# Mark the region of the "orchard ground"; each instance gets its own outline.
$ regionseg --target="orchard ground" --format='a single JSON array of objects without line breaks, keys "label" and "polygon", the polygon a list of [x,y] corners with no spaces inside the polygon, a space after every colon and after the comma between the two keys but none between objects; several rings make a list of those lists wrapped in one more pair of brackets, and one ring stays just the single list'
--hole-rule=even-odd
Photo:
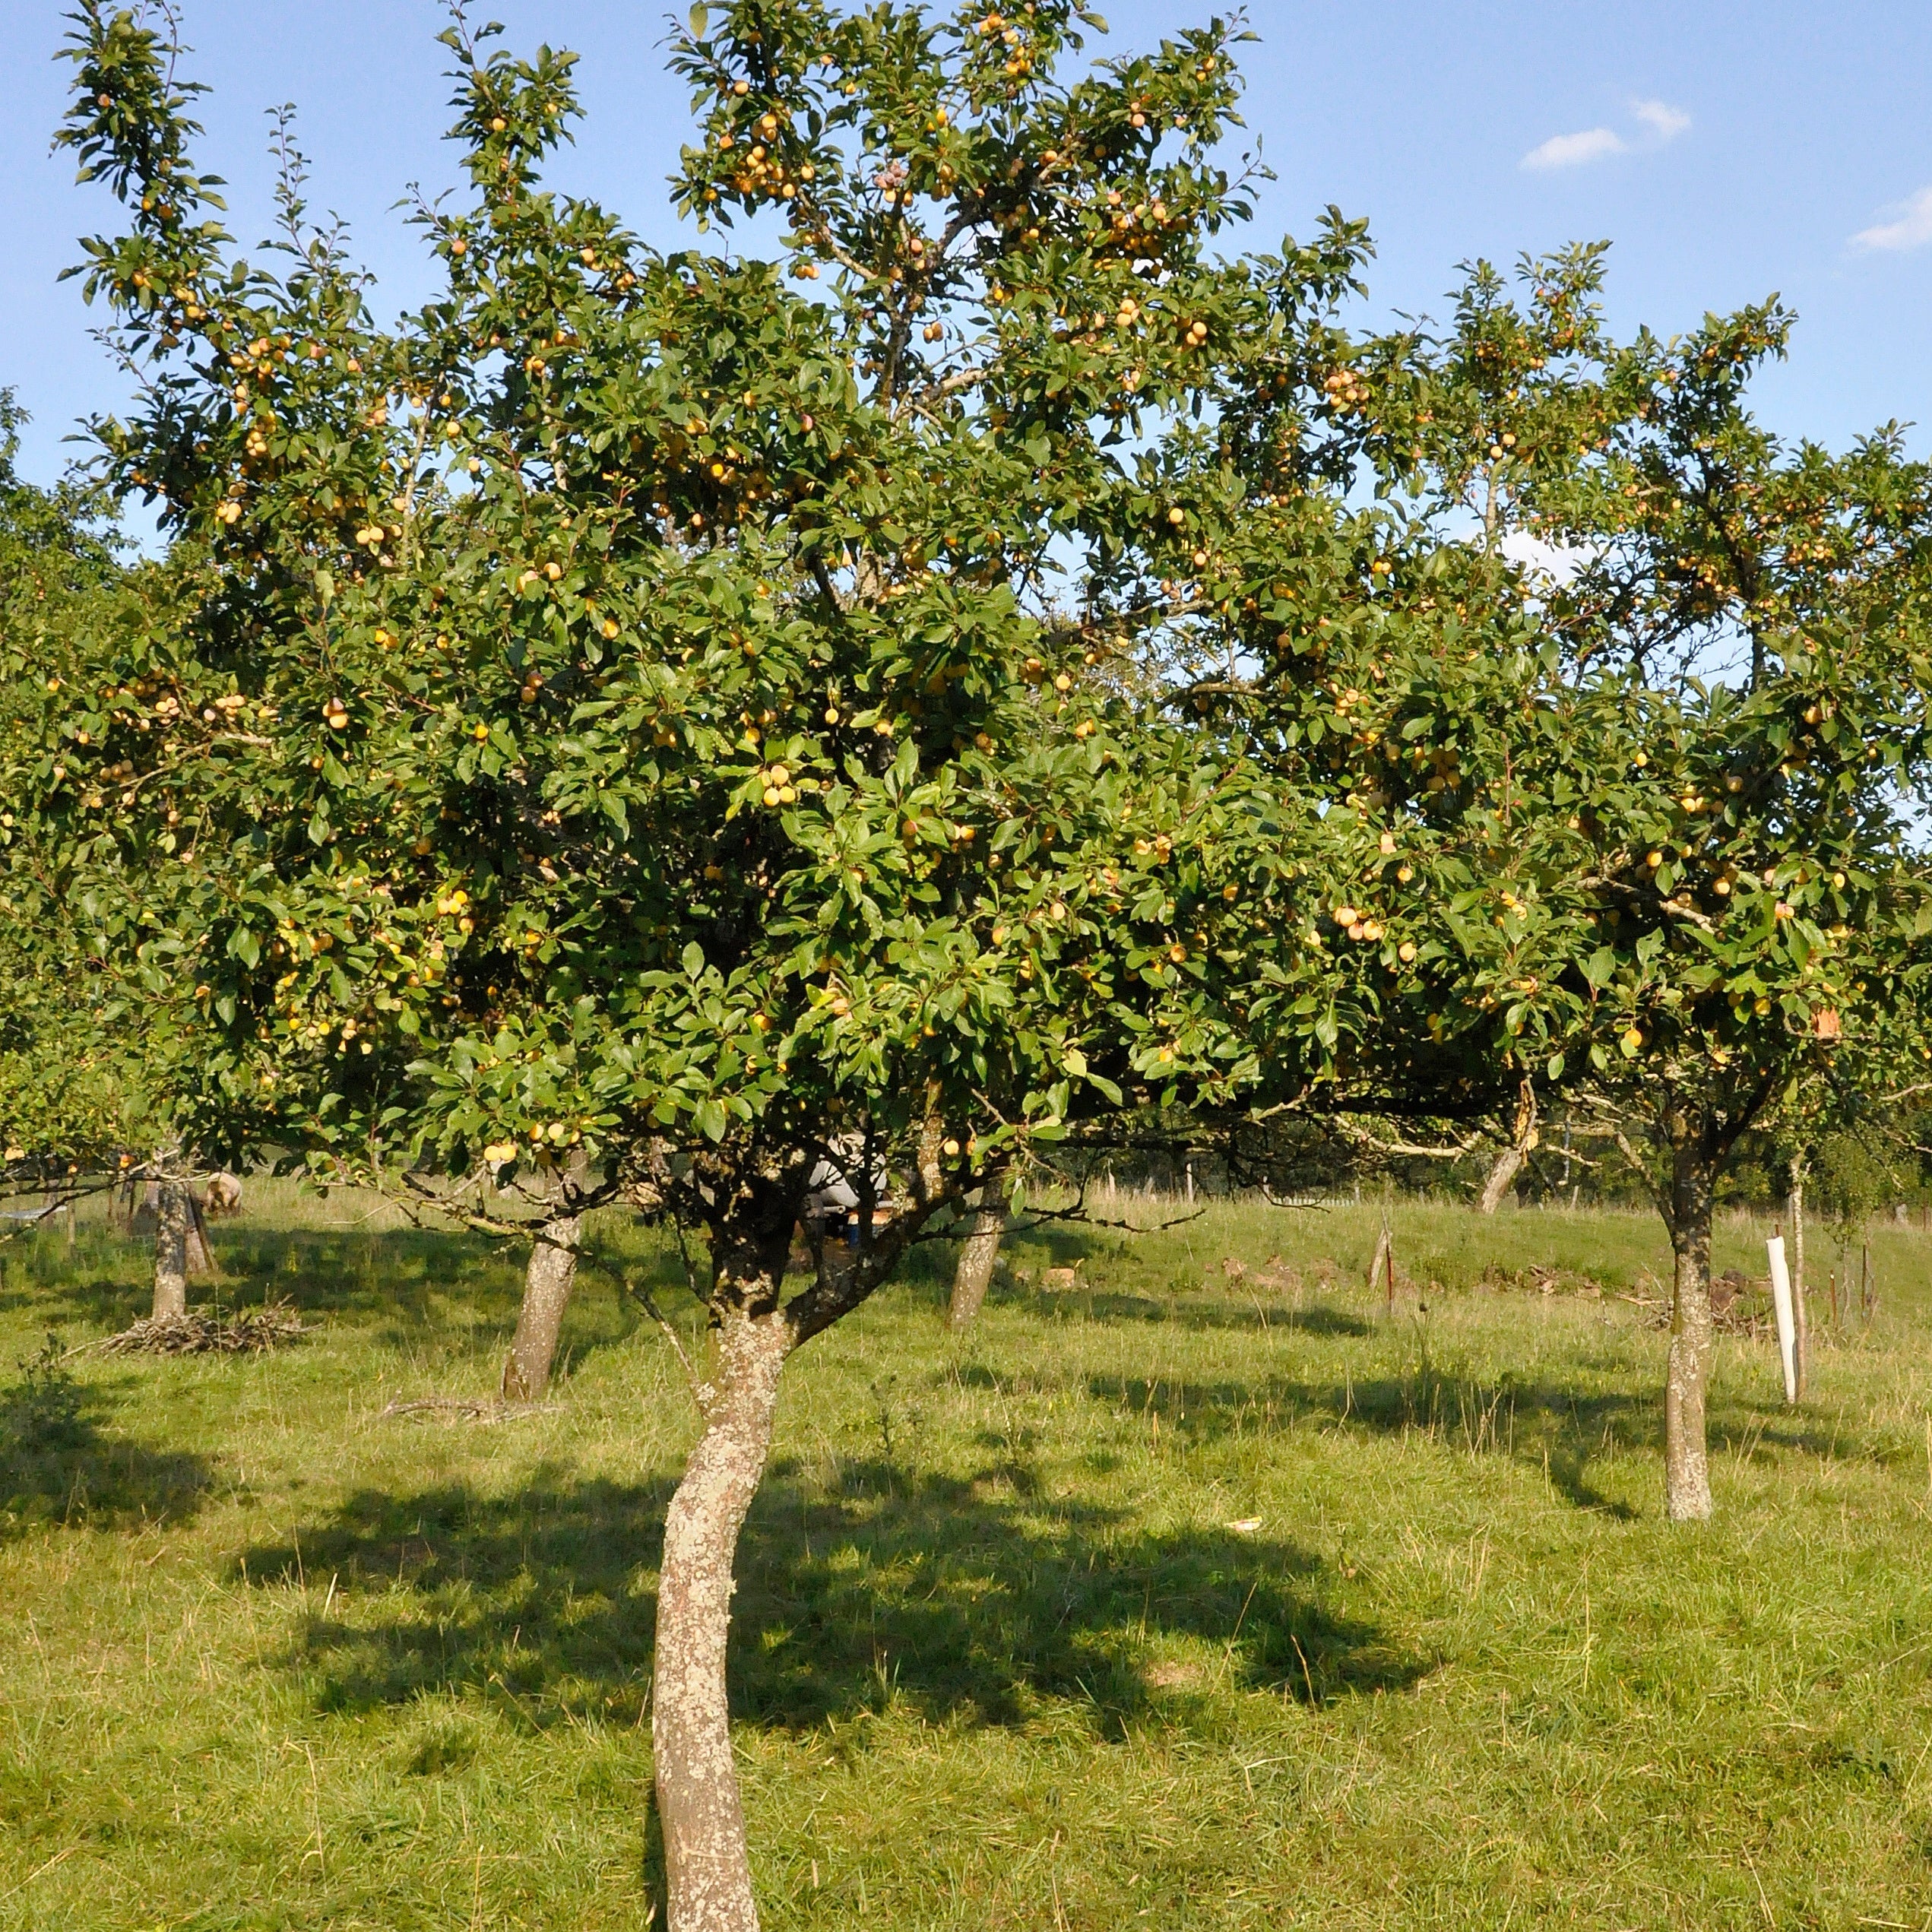
[{"label": "orchard ground", "polygon": [[[1017,1241],[978,1328],[955,1341],[942,1322],[948,1248],[922,1251],[911,1278],[809,1345],[828,1367],[823,1424],[787,1412],[740,1558],[733,1695],[758,1886],[767,1927],[1710,1927],[1924,1925],[1932,1896],[1932,1236],[1887,1227],[1872,1236],[1880,1311],[1819,1341],[1807,1405],[1788,1411],[1767,1341],[1720,1338],[1712,1420],[1717,1522],[1675,1530],[1663,1522],[1659,1408],[1665,1341],[1644,1309],[1668,1262],[1654,1218],[1401,1204],[1392,1212],[1405,1286],[1392,1313],[1361,1284],[1381,1210],[1221,1205],[1164,1234],[1060,1230]],[[226,1303],[287,1296],[318,1331],[274,1357],[157,1359],[81,1353],[0,1398],[0,1928],[638,1928],[656,1896],[646,1706],[660,1517],[696,1420],[671,1348],[607,1273],[586,1273],[566,1332],[569,1373],[543,1409],[489,1424],[390,1403],[491,1392],[516,1306],[517,1260],[475,1238],[418,1233],[346,1196],[325,1203],[258,1184],[250,1217],[217,1231]],[[55,1232],[0,1248],[0,1360],[30,1357],[51,1327],[73,1348],[142,1312],[144,1253],[84,1218],[72,1249]],[[674,1252],[611,1217],[596,1241],[692,1329]],[[1715,1265],[1761,1270],[1763,1225],[1723,1223]],[[1812,1230],[1814,1322],[1840,1255]],[[1073,1287],[1047,1286],[1044,1271],[1085,1257]],[[1565,1270],[1547,1294],[1523,1271]]]}]

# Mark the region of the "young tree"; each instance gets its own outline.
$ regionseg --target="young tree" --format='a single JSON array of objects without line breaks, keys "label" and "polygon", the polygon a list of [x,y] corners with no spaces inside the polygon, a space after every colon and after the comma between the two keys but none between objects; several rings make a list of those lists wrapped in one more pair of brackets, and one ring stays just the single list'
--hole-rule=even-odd
[{"label": "young tree", "polygon": [[[310,228],[284,129],[281,233],[264,266],[237,258],[193,162],[173,50],[138,20],[83,0],[68,141],[128,209],[128,232],[87,242],[89,294],[109,302],[151,384],[134,420],[97,426],[116,486],[147,493],[170,540],[164,588],[124,647],[77,765],[128,762],[140,781],[111,826],[122,852],[166,857],[133,936],[154,991],[205,1044],[182,1110],[211,1145],[302,1147],[334,1170],[391,1180],[400,1157],[550,1177],[581,1156],[591,1181],[572,1211],[622,1191],[705,1240],[711,1357],[693,1376],[704,1426],[669,1510],[660,1573],[653,1728],[673,1924],[683,1932],[756,1923],[724,1699],[731,1568],[789,1358],[887,1280],[907,1246],[1010,1162],[1112,1107],[1194,1098],[1229,1109],[1260,1075],[1240,946],[1359,858],[1360,831],[1301,808],[1265,768],[1149,701],[1146,660],[1186,629],[1187,598],[1134,591],[1210,569],[1208,539],[1261,492],[1228,472],[1208,422],[1264,393],[1279,405],[1333,359],[1327,314],[1360,257],[1359,231],[1236,262],[1211,245],[1246,204],[1214,158],[1238,93],[1224,24],[1059,81],[1084,15],[1060,0],[1006,16],[735,0],[673,36],[700,119],[676,192],[701,224],[749,220],[781,259],[649,252],[599,207],[549,195],[537,172],[575,113],[567,54],[518,61],[451,27],[470,204],[419,211],[448,289],[401,329],[376,329],[339,238]],[[1297,945],[1268,987],[1278,1040],[1335,1052],[1329,945]],[[1313,582],[1339,521],[1319,448],[1270,505]],[[857,1195],[856,1244],[821,1243],[809,1279],[785,1283],[793,1227],[828,1170]],[[43,786],[35,810],[71,839],[84,803]]]},{"label": "young tree", "polygon": [[[1676,1265],[1665,1416],[1667,1504],[1674,1519],[1710,1514],[1705,1414],[1711,1340],[1708,1253],[1716,1185],[1745,1134],[1797,1107],[1854,1110],[1922,1063],[1931,906],[1924,867],[1903,836],[1932,776],[1927,711],[1932,479],[1889,428],[1842,457],[1778,442],[1750,416],[1744,393],[1757,366],[1785,348],[1791,320],[1773,305],[1713,318],[1680,340],[1610,343],[1595,313],[1599,251],[1525,266],[1530,301],[1520,309],[1487,269],[1478,270],[1444,344],[1405,343],[1389,360],[1422,485],[1482,511],[1483,543],[1541,561],[1523,587],[1525,607],[1560,653],[1547,703],[1587,721],[1559,774],[1517,766],[1525,815],[1570,835],[1571,860],[1499,917],[1516,936],[1519,1059],[1532,1078],[1571,1087],[1622,1139],[1670,1230]],[[1639,1126],[1652,1153],[1633,1148],[1624,1126]]]}]

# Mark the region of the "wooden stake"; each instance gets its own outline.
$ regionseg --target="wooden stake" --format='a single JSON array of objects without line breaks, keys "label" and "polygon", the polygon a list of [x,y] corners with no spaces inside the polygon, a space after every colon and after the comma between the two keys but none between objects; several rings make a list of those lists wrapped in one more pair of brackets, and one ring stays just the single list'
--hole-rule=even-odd
[{"label": "wooden stake", "polygon": [[[1383,1272],[1385,1265],[1390,1259],[1391,1238],[1388,1222],[1385,1220],[1382,1224],[1367,1278],[1366,1286],[1370,1293],[1373,1292]],[[1392,1307],[1392,1287],[1389,1301]]]}]

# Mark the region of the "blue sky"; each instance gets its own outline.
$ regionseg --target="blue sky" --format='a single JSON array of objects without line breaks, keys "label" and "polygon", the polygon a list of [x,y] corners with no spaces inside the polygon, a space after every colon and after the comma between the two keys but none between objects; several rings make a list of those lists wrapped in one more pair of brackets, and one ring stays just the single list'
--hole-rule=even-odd
[{"label": "blue sky", "polygon": [[[1308,232],[1327,203],[1370,219],[1379,251],[1364,318],[1443,308],[1459,260],[1482,253],[1502,262],[1574,239],[1611,238],[1611,318],[1671,333],[1705,312],[1780,292],[1801,316],[1791,362],[1763,382],[1759,405],[1778,429],[1839,443],[1892,416],[1918,423],[1912,447],[1932,454],[1932,7],[1922,0],[1614,0],[1458,4],[1458,0],[1256,1],[1246,122],[1279,177],[1262,195],[1254,245]],[[182,0],[193,74],[215,90],[202,103],[204,165],[228,177],[236,232],[252,245],[267,226],[266,108],[292,100],[313,166],[312,200],[350,218],[360,255],[380,277],[379,313],[418,299],[430,286],[413,237],[392,206],[412,180],[438,189],[451,182],[439,8],[429,0]],[[42,480],[59,471],[75,419],[122,393],[72,283],[55,283],[79,233],[112,220],[101,191],[73,187],[71,158],[49,154],[68,70],[52,60],[62,36],[62,0],[8,0],[0,8],[0,59],[10,83],[0,101],[0,378],[33,413],[21,467]],[[648,0],[482,0],[520,47],[544,40],[579,50],[588,119],[555,178],[561,186],[597,194],[654,242],[680,242],[662,186],[686,126],[684,97],[662,70],[663,13]],[[1102,0],[1122,52],[1208,9]]]}]

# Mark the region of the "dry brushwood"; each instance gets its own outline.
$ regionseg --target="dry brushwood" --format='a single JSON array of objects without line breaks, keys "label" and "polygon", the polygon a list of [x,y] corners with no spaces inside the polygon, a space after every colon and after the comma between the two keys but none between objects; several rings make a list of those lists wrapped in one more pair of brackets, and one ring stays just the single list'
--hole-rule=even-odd
[{"label": "dry brushwood", "polygon": [[495,1397],[473,1398],[429,1398],[391,1401],[378,1414],[378,1420],[432,1414],[485,1423],[511,1420],[551,1411],[554,1404],[508,1402]]},{"label": "dry brushwood", "polygon": [[239,1312],[226,1320],[204,1312],[139,1319],[129,1328],[94,1345],[102,1352],[168,1354],[261,1352],[300,1340],[309,1331],[290,1305],[281,1302]]},{"label": "dry brushwood", "polygon": [[[1711,1279],[1709,1293],[1712,1326],[1715,1332],[1754,1339],[1775,1333],[1775,1318],[1768,1278],[1750,1278],[1733,1268]],[[1669,1329],[1671,1320],[1671,1301],[1668,1293],[1652,1277],[1651,1284],[1660,1291],[1656,1295],[1620,1294],[1618,1297],[1643,1311],[1648,1325],[1659,1331]]]},{"label": "dry brushwood", "polygon": [[1480,1278],[1480,1286],[1494,1291],[1519,1291],[1550,1296],[1566,1293],[1592,1299],[1601,1299],[1604,1293],[1603,1284],[1588,1275],[1544,1265],[1533,1265],[1521,1269],[1506,1270],[1491,1264]]}]

